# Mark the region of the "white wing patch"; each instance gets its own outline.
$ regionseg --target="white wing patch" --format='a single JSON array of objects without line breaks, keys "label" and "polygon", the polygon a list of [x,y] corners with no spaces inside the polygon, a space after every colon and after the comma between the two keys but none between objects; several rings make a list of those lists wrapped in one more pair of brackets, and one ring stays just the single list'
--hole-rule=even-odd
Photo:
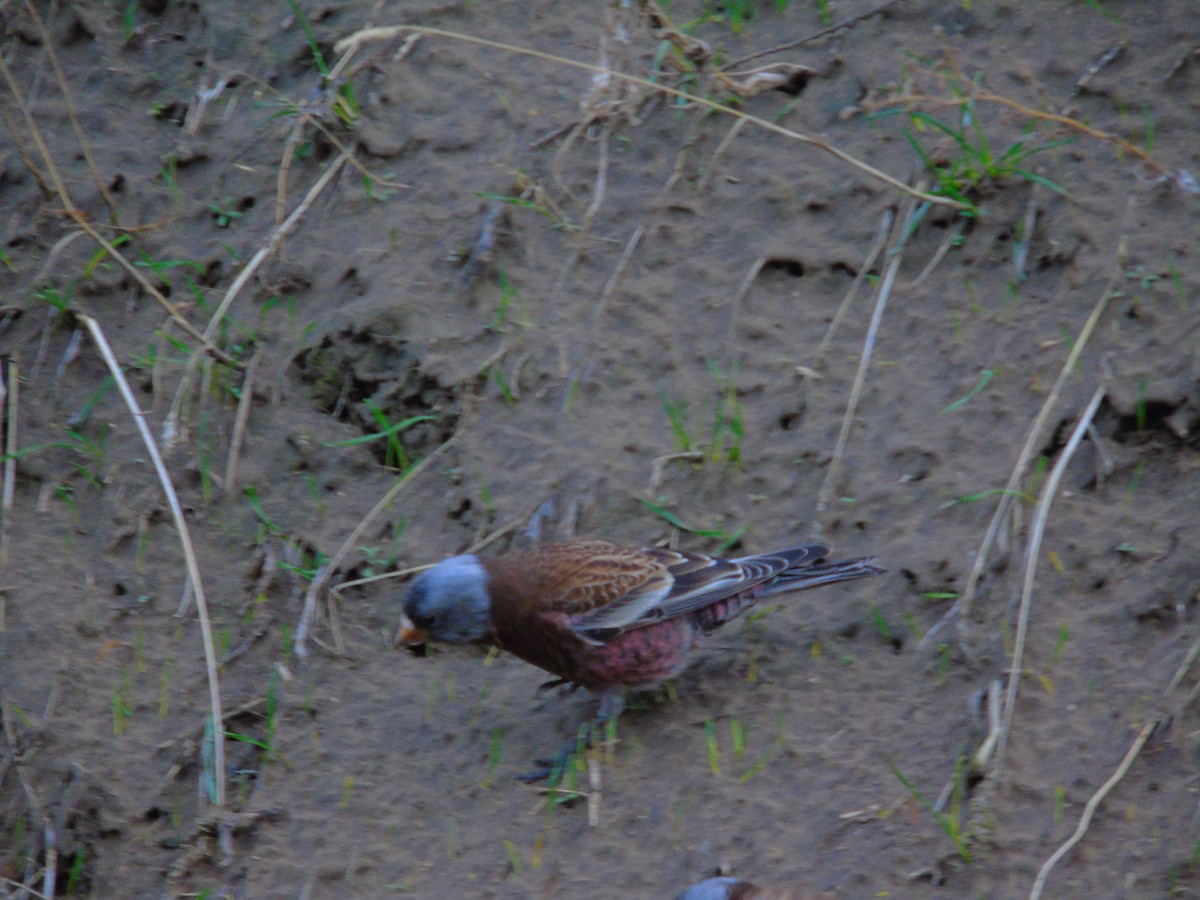
[{"label": "white wing patch", "polygon": [[576,631],[583,632],[604,629],[621,629],[643,619],[656,619],[660,617],[662,601],[668,597],[673,586],[673,580],[668,576],[654,579],[637,590],[626,595],[613,603],[579,617],[572,617],[571,627]]}]

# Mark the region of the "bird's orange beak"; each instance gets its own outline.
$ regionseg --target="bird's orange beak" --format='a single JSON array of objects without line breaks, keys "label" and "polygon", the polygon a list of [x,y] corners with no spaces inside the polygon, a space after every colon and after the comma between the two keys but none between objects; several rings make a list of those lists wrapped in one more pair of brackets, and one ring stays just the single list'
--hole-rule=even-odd
[{"label": "bird's orange beak", "polygon": [[401,616],[401,621],[394,640],[394,645],[407,647],[422,643],[428,639],[428,635],[424,630],[417,627],[405,616]]}]

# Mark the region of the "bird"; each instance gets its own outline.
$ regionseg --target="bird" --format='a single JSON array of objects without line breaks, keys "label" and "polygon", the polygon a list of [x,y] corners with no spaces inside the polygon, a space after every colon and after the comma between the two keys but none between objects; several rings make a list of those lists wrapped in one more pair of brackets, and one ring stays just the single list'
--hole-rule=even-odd
[{"label": "bird", "polygon": [[407,590],[394,643],[416,649],[428,641],[495,646],[557,677],[545,686],[566,684],[585,688],[599,697],[598,711],[588,737],[622,712],[626,691],[653,688],[681,674],[707,636],[770,596],[883,573],[871,557],[826,562],[827,545],[811,542],[763,554],[727,559],[699,552],[652,547],[628,547],[597,539],[537,545],[494,557],[467,554],[449,557],[418,574]]}]

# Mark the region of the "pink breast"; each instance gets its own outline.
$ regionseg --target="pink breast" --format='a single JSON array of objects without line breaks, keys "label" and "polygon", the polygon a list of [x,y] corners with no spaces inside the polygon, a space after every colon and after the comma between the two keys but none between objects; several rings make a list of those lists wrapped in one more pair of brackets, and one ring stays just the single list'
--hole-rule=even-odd
[{"label": "pink breast", "polygon": [[700,632],[685,620],[672,620],[621,634],[603,645],[588,648],[586,663],[576,680],[590,687],[608,685],[651,686],[676,676],[686,667],[691,653],[701,643]]}]

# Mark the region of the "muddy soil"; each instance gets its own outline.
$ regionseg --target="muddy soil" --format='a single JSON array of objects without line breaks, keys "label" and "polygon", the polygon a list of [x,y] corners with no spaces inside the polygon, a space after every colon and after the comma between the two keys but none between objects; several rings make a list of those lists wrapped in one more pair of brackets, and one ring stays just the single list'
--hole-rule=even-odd
[{"label": "muddy soil", "polygon": [[[0,587],[0,896],[177,897],[667,897],[716,872],[843,897],[1022,897],[1141,735],[1150,736],[1046,882],[1046,897],[1198,896],[1195,668],[1200,519],[1199,21],[1190,2],[931,3],[831,3],[669,4],[675,35],[639,3],[138,3],[0,4],[6,137],[0,148],[0,335],[15,478],[4,516]],[[842,556],[877,554],[888,575],[781,600],[727,628],[669,691],[634,702],[595,769],[555,797],[515,778],[571,734],[592,708],[584,693],[538,692],[545,675],[512,657],[437,651],[424,658],[391,648],[403,576],[321,595],[302,657],[293,649],[313,576],[335,584],[424,565],[449,554],[579,536],[749,555],[816,535]],[[224,710],[226,810],[217,811],[203,636],[176,526],[136,426],[80,313],[102,328],[164,453],[203,575]],[[735,108],[974,206],[973,215],[911,197],[819,147],[688,100],[498,44],[608,67]],[[1018,604],[1038,501],[1091,397],[1105,386],[1093,424],[1065,464],[1038,549],[1025,627]],[[953,613],[1040,409],[1050,408],[965,616]],[[988,733],[983,692],[1009,672],[1022,652],[1010,731],[981,773],[968,764]],[[336,42],[369,25],[415,24],[454,33],[365,42],[339,70]],[[437,452],[374,518],[333,573],[323,567],[406,469]],[[125,269],[70,217],[58,180],[81,217],[131,263]],[[871,350],[841,452],[836,451],[865,347]],[[772,89],[752,91],[764,65]]]}]

